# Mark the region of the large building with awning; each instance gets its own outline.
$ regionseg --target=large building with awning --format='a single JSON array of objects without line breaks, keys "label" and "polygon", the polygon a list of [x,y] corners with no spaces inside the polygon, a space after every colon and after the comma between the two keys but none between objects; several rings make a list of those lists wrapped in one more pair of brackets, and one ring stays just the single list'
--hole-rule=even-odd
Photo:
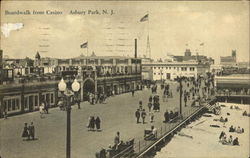
[{"label": "large building with awning", "polygon": [[234,75],[223,76],[219,76],[215,77],[215,84],[217,91],[217,97],[219,101],[226,102],[242,103],[246,104],[250,104],[250,74],[232,74]]}]

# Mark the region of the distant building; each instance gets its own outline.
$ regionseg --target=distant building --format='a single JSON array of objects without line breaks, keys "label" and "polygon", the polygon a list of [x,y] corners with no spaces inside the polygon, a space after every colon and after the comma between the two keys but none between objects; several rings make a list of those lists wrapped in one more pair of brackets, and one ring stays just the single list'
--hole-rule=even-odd
[{"label": "distant building", "polygon": [[192,62],[197,62],[205,64],[207,63],[210,64],[214,64],[214,59],[210,58],[209,58],[206,56],[202,55],[198,55],[198,52],[196,55],[192,55],[192,51],[191,53],[190,49],[186,49],[185,53],[184,51],[184,56],[172,56],[173,60],[177,62],[189,62],[194,61]]},{"label": "distant building", "polygon": [[196,78],[200,75],[204,75],[206,72],[210,72],[210,64],[204,64],[196,62],[153,62],[149,63],[143,63],[142,66],[142,70],[148,70],[148,74],[144,73],[142,73],[142,78],[147,78],[147,76],[151,76],[153,77],[147,79],[158,80],[173,80],[177,78],[178,77],[184,76],[188,77],[192,77]]},{"label": "distant building", "polygon": [[230,74],[232,75],[222,76],[216,76],[215,79],[215,84],[217,91],[217,97],[218,101],[225,102],[237,103],[250,104],[250,79],[249,74]]},{"label": "distant building", "polygon": [[55,72],[55,69],[58,64],[58,59],[54,58],[45,57],[41,57],[38,51],[35,56],[34,65],[35,68],[36,66],[36,70],[39,71],[39,74],[44,74],[51,73]]},{"label": "distant building", "polygon": [[220,59],[220,64],[223,66],[237,66],[236,54],[236,50],[232,50],[232,55],[230,56],[221,56]]},{"label": "distant building", "polygon": [[13,74],[14,76],[21,75],[28,75],[32,73],[33,73],[34,69],[33,67],[34,61],[31,59],[27,57],[23,59],[13,59],[9,58],[7,59],[3,59],[3,68],[6,69],[13,70]]}]

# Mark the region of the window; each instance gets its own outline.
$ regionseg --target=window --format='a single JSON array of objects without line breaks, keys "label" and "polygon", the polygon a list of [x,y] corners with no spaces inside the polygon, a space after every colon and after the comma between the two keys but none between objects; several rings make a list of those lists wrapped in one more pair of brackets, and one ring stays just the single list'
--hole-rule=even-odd
[{"label": "window", "polygon": [[163,66],[162,69],[164,68]]},{"label": "window", "polygon": [[28,105],[28,99],[29,98],[25,97],[24,102],[24,109],[27,109]]},{"label": "window", "polygon": [[156,73],[153,74],[156,75]]},{"label": "window", "polygon": [[4,104],[4,112],[7,108],[7,101],[5,99]]},{"label": "window", "polygon": [[183,71],[187,71],[187,67],[181,67],[182,72]]},{"label": "window", "polygon": [[8,111],[11,111],[11,100],[9,98],[7,105],[8,103],[7,108],[8,106]]},{"label": "window", "polygon": [[171,67],[168,68],[171,70]]},{"label": "window", "polygon": [[12,110],[15,110],[16,108],[16,100],[14,99],[12,99]]},{"label": "window", "polygon": [[195,68],[194,67],[190,67],[190,71],[195,71]]},{"label": "window", "polygon": [[153,68],[156,69],[156,67]]},{"label": "window", "polygon": [[168,67],[165,68],[168,69]]},{"label": "window", "polygon": [[54,101],[54,95],[55,94],[51,93],[51,102],[53,105]]},{"label": "window", "polygon": [[160,69],[160,67],[157,68]]},{"label": "window", "polygon": [[19,103],[19,99],[16,99],[16,108],[19,109],[20,109]]},{"label": "window", "polygon": [[153,67],[150,68],[153,69]]},{"label": "window", "polygon": [[160,73],[157,74],[160,75]]},{"label": "window", "polygon": [[38,96],[35,96],[35,106],[38,106]]},{"label": "window", "polygon": [[173,67],[173,69],[176,69],[176,67]]}]

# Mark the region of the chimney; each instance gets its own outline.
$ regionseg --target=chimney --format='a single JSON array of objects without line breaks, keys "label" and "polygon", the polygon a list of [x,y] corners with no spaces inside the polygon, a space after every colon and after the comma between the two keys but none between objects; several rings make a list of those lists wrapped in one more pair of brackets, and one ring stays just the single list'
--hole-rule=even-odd
[{"label": "chimney", "polygon": [[135,39],[135,58],[137,58],[137,39]]}]

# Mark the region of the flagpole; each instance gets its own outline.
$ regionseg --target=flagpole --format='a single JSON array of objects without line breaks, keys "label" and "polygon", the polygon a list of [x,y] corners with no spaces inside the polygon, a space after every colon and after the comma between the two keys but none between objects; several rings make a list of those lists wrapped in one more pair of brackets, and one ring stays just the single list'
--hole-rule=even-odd
[{"label": "flagpole", "polygon": [[147,22],[148,21],[147,23],[148,25],[147,29],[148,33],[148,37],[149,35],[149,12],[147,10],[148,18]]},{"label": "flagpole", "polygon": [[[148,18],[147,23],[148,27],[147,25],[148,36],[148,40],[147,43],[148,41],[147,45],[149,42],[149,12],[147,11]],[[150,60],[151,58],[151,52],[150,48],[148,48],[149,50],[148,49],[149,53],[148,51],[149,55]]]},{"label": "flagpole", "polygon": [[87,53],[86,64],[88,67],[88,39],[87,42]]}]

